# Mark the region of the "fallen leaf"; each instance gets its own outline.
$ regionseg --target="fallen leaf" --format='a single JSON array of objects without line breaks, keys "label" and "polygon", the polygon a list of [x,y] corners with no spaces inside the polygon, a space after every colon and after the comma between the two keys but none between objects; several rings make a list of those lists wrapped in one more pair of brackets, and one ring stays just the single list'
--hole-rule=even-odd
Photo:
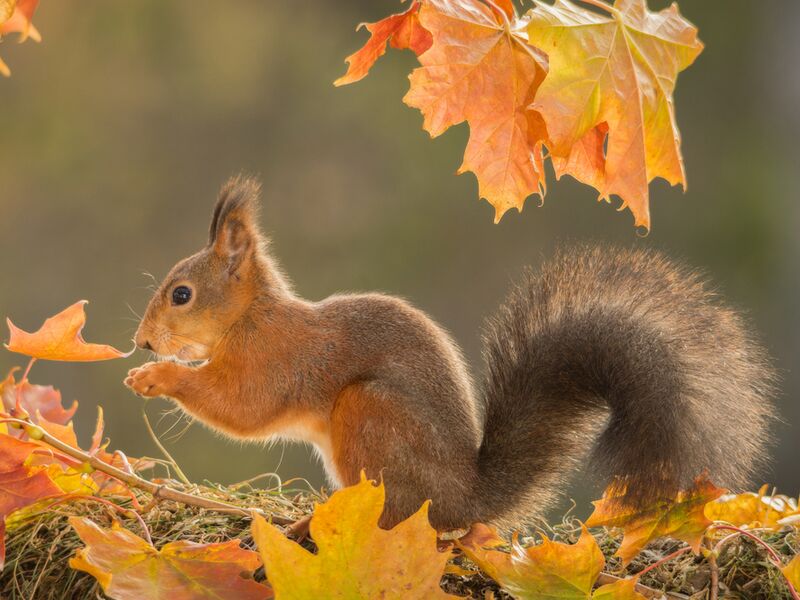
[{"label": "fallen leaf", "polygon": [[592,597],[592,589],[605,564],[605,559],[595,539],[584,526],[578,542],[572,545],[556,542],[543,538],[540,545],[523,548],[514,541],[511,553],[495,550],[502,542],[498,535],[487,528],[468,545],[461,546],[469,558],[496,581],[504,589],[518,599],[537,599],[556,598],[566,600],[586,600]]},{"label": "fallen leaf", "polygon": [[783,574],[796,590],[800,590],[800,555],[796,555],[786,566],[781,569]]},{"label": "fallen leaf", "polygon": [[408,9],[401,13],[392,15],[374,23],[361,23],[358,28],[364,27],[370,32],[370,38],[362,48],[345,59],[349,66],[346,74],[335,81],[333,85],[340,86],[356,82],[364,78],[378,58],[385,53],[387,42],[395,49],[409,49],[418,55],[428,50],[432,42],[431,34],[420,24],[418,16],[420,6],[420,2],[412,2]]},{"label": "fallen leaf", "polygon": [[526,198],[535,193],[544,194],[544,178],[542,146],[546,133],[543,121],[538,113],[528,110],[546,73],[546,57],[527,42],[527,18],[516,18],[509,3],[503,3],[506,9],[498,12],[481,0],[426,0],[419,12],[420,23],[432,36],[433,43],[429,50],[418,57],[422,66],[411,73],[409,91],[404,98],[405,103],[420,110],[424,117],[424,128],[434,138],[452,126],[466,121],[471,131],[460,172],[473,171],[479,182],[479,194],[494,206],[496,222],[512,207],[521,210]]},{"label": "fallen leaf", "polygon": [[265,599],[272,596],[270,589],[252,579],[252,572],[261,565],[256,552],[241,548],[238,540],[221,543],[202,544],[186,541],[170,542],[158,551],[146,541],[115,523],[108,529],[100,527],[87,518],[72,517],[68,520],[85,545],[70,561],[70,567],[90,574],[96,578],[107,595],[116,600],[151,598],[167,598],[174,600],[235,598],[245,600]]},{"label": "fallen leaf", "polygon": [[628,506],[621,503],[619,499],[625,495],[625,491],[612,484],[606,491],[601,500],[593,502],[595,510],[585,524],[590,527],[599,526],[618,528],[623,530],[623,539],[617,554],[626,566],[648,543],[658,538],[668,536],[688,543],[697,554],[702,538],[711,521],[705,516],[704,509],[707,504],[723,495],[725,490],[716,487],[704,477],[698,477],[690,490],[682,491],[673,499],[667,499],[644,507]]},{"label": "fallen leaf", "polygon": [[[692,65],[704,47],[697,37],[697,29],[680,15],[676,5],[657,13],[649,12],[645,0],[617,0],[605,15],[586,10],[567,0],[557,0],[553,6],[539,1],[531,12],[528,28],[530,42],[548,55],[550,71],[539,89],[532,107],[544,117],[549,137],[548,148],[554,159],[557,175],[569,174],[596,187],[604,199],[616,194],[633,213],[636,225],[650,228],[648,183],[658,177],[666,179],[670,184],[687,186],[674,107],[673,94],[678,73]],[[607,150],[603,150],[606,139],[599,128],[607,128]]]},{"label": "fallen leaf", "polygon": [[764,485],[757,493],[727,494],[708,504],[704,510],[706,517],[712,521],[723,521],[738,527],[755,528],[764,528],[776,530],[782,527],[781,521],[797,513],[798,509],[797,500],[783,495],[767,495],[768,486]]},{"label": "fallen leaf", "polygon": [[592,596],[592,600],[646,600],[646,597],[636,591],[637,578],[632,579],[622,579],[613,583],[604,585],[596,589]]},{"label": "fallen leaf", "polygon": [[254,514],[253,535],[262,557],[270,584],[279,600],[315,598],[401,598],[406,599],[451,598],[438,586],[451,553],[437,551],[436,531],[428,523],[428,503],[423,504],[419,511],[389,531],[378,528],[378,522],[383,510],[385,495],[384,484],[376,486],[362,474],[361,483],[338,491],[326,503],[316,505],[309,532],[318,546],[318,554],[313,554],[287,538],[277,528]]},{"label": "fallen leaf", "polygon": [[54,316],[47,319],[39,330],[32,334],[19,329],[7,318],[7,322],[10,332],[10,338],[6,348],[11,351],[27,355],[39,359],[66,361],[99,361],[129,356],[131,353],[123,353],[110,346],[86,343],[80,335],[86,320],[84,305],[88,302],[84,300],[76,303]]}]

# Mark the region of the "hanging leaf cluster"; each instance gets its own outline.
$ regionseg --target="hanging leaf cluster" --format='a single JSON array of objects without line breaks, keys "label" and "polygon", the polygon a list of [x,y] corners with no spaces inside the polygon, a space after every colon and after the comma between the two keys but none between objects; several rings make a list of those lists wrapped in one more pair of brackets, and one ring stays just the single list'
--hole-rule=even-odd
[{"label": "hanging leaf cluster", "polygon": [[346,59],[350,67],[335,85],[349,84],[362,79],[389,44],[392,48],[413,50],[421,65],[410,73],[410,88],[403,101],[423,114],[423,128],[434,138],[453,126],[467,122],[470,132],[460,173],[473,172],[478,180],[479,194],[494,206],[497,222],[511,207],[521,210],[527,198],[536,193],[543,198],[547,190],[545,160],[550,159],[557,179],[567,174],[597,189],[599,199],[609,201],[615,195],[633,214],[636,226],[650,228],[649,185],[656,177],[686,188],[686,178],[673,99],[677,76],[694,62],[703,49],[695,27],[679,14],[676,4],[660,12],[650,12],[644,0],[616,0],[613,5],[601,0],[556,0],[554,5],[538,0],[522,15],[511,0],[416,0],[403,12],[365,26],[371,35],[364,47]]}]

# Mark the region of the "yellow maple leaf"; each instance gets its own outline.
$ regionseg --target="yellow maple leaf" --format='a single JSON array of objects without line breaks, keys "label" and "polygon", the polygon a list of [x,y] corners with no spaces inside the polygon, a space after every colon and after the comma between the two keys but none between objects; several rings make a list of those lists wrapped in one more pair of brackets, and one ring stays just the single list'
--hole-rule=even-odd
[{"label": "yellow maple leaf", "polygon": [[784,520],[798,513],[797,500],[783,495],[767,495],[768,486],[764,485],[757,493],[748,492],[739,494],[727,494],[708,504],[704,510],[706,517],[713,521],[723,521],[739,527],[756,527],[776,530],[782,528]]},{"label": "yellow maple leaf", "polygon": [[465,121],[469,124],[470,136],[459,173],[473,171],[478,179],[480,195],[494,205],[497,222],[512,206],[520,210],[526,198],[533,193],[545,194],[542,145],[546,133],[540,114],[527,109],[546,73],[546,60],[542,53],[527,43],[527,18],[517,18],[510,3],[502,3],[504,10],[497,10],[481,0],[427,0],[419,12],[420,24],[431,33],[433,42],[430,48],[418,57],[422,66],[411,73],[409,91],[404,98],[405,103],[423,112],[425,129],[434,138],[452,126]]},{"label": "yellow maple leaf", "polygon": [[287,538],[276,528],[257,515],[253,518],[253,535],[263,560],[269,581],[278,600],[316,598],[399,598],[408,599],[451,598],[438,586],[451,553],[438,551],[436,533],[429,523],[427,501],[415,514],[388,531],[378,528],[378,522],[383,510],[385,495],[384,484],[376,486],[362,474],[361,483],[336,492],[327,502],[316,506],[310,525],[310,532],[318,547],[318,554],[313,554]]},{"label": "yellow maple leaf", "polygon": [[690,490],[679,492],[675,498],[665,500],[643,507],[625,505],[619,501],[625,494],[625,490],[612,485],[607,489],[602,499],[594,502],[595,510],[587,521],[587,526],[601,526],[619,528],[623,529],[623,539],[617,554],[626,566],[649,542],[661,537],[669,536],[687,543],[698,553],[702,538],[711,521],[705,516],[704,509],[708,503],[720,497],[726,491],[716,487],[704,477],[698,477]]},{"label": "yellow maple leaf", "polygon": [[678,73],[691,65],[703,49],[695,28],[679,14],[676,5],[657,13],[649,12],[645,0],[619,0],[606,8],[608,15],[588,11],[567,0],[557,0],[553,6],[539,1],[531,12],[528,30],[530,42],[548,54],[550,72],[540,87],[532,107],[544,116],[549,138],[548,146],[558,176],[568,174],[597,188],[604,199],[616,194],[634,214],[636,226],[650,227],[648,184],[657,177],[665,178],[670,184],[687,186],[673,99],[673,94]]},{"label": "yellow maple leaf", "polygon": [[645,596],[636,591],[637,577],[630,579],[622,579],[613,583],[604,585],[596,589],[592,596],[592,600],[646,600]]},{"label": "yellow maple leaf", "polygon": [[[514,597],[522,599],[534,599],[555,598],[567,600],[587,600],[592,597],[592,589],[605,564],[605,559],[595,539],[584,526],[578,542],[572,545],[543,539],[540,545],[523,548],[515,541],[512,545],[512,554],[495,549],[504,542],[495,532],[486,526],[476,526],[465,545],[460,545],[470,559]],[[606,595],[600,598],[615,597]]]},{"label": "yellow maple leaf", "polygon": [[784,567],[781,570],[784,575],[796,590],[800,590],[800,555],[797,555]]}]

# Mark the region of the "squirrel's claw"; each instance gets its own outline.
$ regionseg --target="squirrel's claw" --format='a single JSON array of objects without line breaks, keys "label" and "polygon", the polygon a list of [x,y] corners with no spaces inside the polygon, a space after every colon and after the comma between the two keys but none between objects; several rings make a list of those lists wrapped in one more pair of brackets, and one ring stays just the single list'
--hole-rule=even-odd
[{"label": "squirrel's claw", "polygon": [[134,392],[138,396],[146,398],[160,396],[164,394],[158,372],[160,364],[151,362],[130,370],[123,383]]}]

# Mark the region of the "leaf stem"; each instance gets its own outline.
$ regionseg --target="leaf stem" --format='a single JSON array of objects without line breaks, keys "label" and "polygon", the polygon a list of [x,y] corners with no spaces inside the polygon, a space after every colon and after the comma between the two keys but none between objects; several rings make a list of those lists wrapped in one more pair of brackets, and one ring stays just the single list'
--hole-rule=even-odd
[{"label": "leaf stem", "polygon": [[31,357],[26,367],[20,382],[15,386],[16,390],[15,401],[15,416],[24,417],[30,416],[23,410],[21,405],[22,395],[22,385],[27,382],[30,371],[37,359],[35,357]]},{"label": "leaf stem", "polygon": [[582,2],[586,3],[601,9],[613,15],[616,9],[612,6],[602,0],[579,0]]},{"label": "leaf stem", "polygon": [[191,482],[182,470],[178,464],[161,442],[153,429],[146,413],[146,401],[142,408],[142,415],[147,429],[153,441],[174,469],[177,476],[185,485],[190,486]]},{"label": "leaf stem", "polygon": [[157,484],[142,478],[134,474],[128,473],[59,440],[29,420],[13,419],[8,419],[9,422],[16,422],[27,427],[34,428],[41,441],[45,442],[52,447],[65,454],[90,465],[94,469],[102,472],[128,485],[148,492],[156,499],[161,498],[222,513],[249,516],[254,512],[266,518],[279,525],[289,525],[295,521],[276,515],[271,515],[258,508],[244,509],[228,503],[210,499],[180,491],[165,485]]}]

